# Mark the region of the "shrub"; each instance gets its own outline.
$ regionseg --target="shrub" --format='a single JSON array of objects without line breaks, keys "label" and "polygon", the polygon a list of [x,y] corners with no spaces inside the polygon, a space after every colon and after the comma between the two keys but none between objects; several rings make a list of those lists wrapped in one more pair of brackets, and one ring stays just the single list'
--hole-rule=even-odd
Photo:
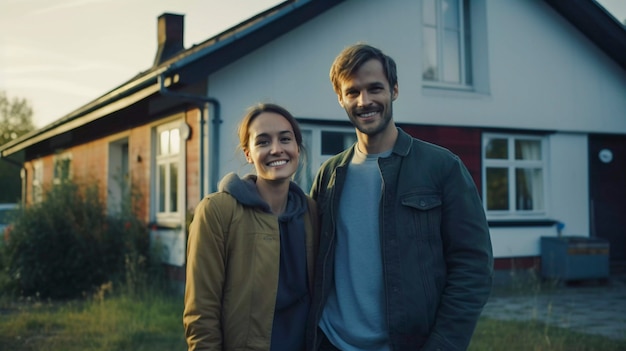
[{"label": "shrub", "polygon": [[140,268],[146,268],[147,264],[142,266],[137,262],[144,261],[149,262],[149,236],[146,226],[127,211],[115,216],[107,216],[96,185],[80,186],[69,181],[55,186],[47,193],[42,202],[27,207],[17,218],[3,251],[5,276],[5,288],[25,296],[38,296],[44,298],[72,298],[91,293],[98,287],[110,281],[125,282],[129,259]]}]

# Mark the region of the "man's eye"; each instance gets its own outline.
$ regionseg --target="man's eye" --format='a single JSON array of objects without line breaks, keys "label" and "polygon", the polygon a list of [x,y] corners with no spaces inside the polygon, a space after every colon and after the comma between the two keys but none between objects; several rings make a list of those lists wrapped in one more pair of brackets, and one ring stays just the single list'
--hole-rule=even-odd
[{"label": "man's eye", "polygon": [[260,146],[264,146],[270,143],[266,140],[260,140],[256,142],[255,145]]}]

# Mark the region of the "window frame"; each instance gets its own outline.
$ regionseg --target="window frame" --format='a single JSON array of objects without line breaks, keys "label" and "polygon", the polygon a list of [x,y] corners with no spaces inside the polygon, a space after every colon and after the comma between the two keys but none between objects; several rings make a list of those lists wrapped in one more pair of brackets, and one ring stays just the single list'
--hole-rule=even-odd
[{"label": "window frame", "polygon": [[39,203],[43,201],[43,187],[44,175],[43,160],[38,160],[33,163],[33,171],[31,192],[31,199],[32,203]]},{"label": "window frame", "polygon": [[[58,153],[54,155],[53,160],[53,184],[58,185],[73,178],[72,163],[72,154],[68,152],[63,153]],[[61,162],[67,162],[66,166],[67,168],[63,173],[59,173],[61,168]]]},{"label": "window frame", "polygon": [[[153,209],[153,217],[158,224],[175,225],[180,224],[184,212],[184,188],[186,172],[184,163],[185,157],[185,141],[182,135],[182,128],[183,120],[179,119],[156,125],[153,129],[153,140],[152,144],[153,156],[153,183],[152,187],[153,191],[152,203]],[[166,206],[166,211],[160,211],[161,198],[159,166],[163,164],[170,165],[166,170],[164,204],[172,204],[170,197],[172,193],[171,188],[171,166],[175,164],[177,168],[175,210]],[[178,153],[163,155],[159,155],[160,139],[160,133],[166,130],[170,130],[178,129],[179,133],[178,144]]]},{"label": "window frame", "polygon": [[[425,23],[424,15],[420,16],[422,33],[422,59],[421,76],[424,87],[445,88],[459,90],[464,90],[473,91],[473,75],[471,41],[472,36],[470,0],[433,0],[435,7],[435,14],[436,22],[434,25]],[[458,14],[458,35],[456,36],[458,41],[458,60],[459,82],[452,82],[444,80],[446,69],[444,53],[446,28],[442,8],[443,1],[453,1],[457,2]],[[425,78],[426,63],[430,52],[426,46],[426,34],[428,29],[435,29],[435,40],[434,40],[436,52],[435,57],[437,75],[438,79],[429,79]],[[426,13],[424,7],[427,0],[422,0],[421,6],[423,15]]]},{"label": "window frame", "polygon": [[338,132],[353,135],[356,142],[356,135],[354,127],[348,123],[341,125],[324,125],[313,123],[309,123],[305,120],[299,120],[300,127],[303,134],[303,142],[305,151],[305,155],[301,152],[300,169],[308,172],[308,178],[312,183],[308,184],[305,177],[303,182],[301,175],[296,174],[296,181],[305,192],[308,193],[320,167],[323,163],[334,155],[326,154],[322,154],[322,148],[323,144],[322,135],[323,132]]},{"label": "window frame", "polygon": [[[548,196],[549,163],[548,158],[549,153],[548,148],[548,138],[542,135],[522,134],[490,133],[484,133],[482,136],[482,144],[481,157],[482,161],[481,172],[483,206],[488,218],[493,219],[546,219],[549,211]],[[517,192],[516,188],[517,184],[517,179],[516,170],[521,168],[528,169],[541,169],[541,183],[542,191],[541,198],[542,208],[526,210],[516,208]],[[487,170],[490,168],[507,168],[508,188],[508,200],[507,198],[508,209],[504,210],[489,210],[489,185],[487,181]],[[541,158],[540,160],[516,160],[515,155],[515,140],[528,140],[539,141],[541,149],[539,154]],[[488,142],[493,139],[505,139],[507,142],[507,159],[491,159],[486,156]]]}]

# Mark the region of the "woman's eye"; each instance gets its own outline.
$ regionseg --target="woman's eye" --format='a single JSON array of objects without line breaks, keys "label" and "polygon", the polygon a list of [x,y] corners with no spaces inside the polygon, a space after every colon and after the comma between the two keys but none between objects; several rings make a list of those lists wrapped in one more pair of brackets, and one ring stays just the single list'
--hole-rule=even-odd
[{"label": "woman's eye", "polygon": [[288,137],[283,137],[282,139],[281,137],[281,142],[286,143],[288,143],[292,141],[292,138]]}]

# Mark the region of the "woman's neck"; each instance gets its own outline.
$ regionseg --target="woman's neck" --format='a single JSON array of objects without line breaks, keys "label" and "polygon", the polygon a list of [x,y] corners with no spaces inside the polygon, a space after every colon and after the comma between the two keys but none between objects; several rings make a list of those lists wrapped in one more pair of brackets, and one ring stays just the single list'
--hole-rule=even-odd
[{"label": "woman's neck", "polygon": [[269,181],[264,179],[258,178],[256,184],[257,189],[260,195],[268,204],[271,210],[275,215],[279,215],[285,212],[288,197],[289,185],[289,180],[273,181]]}]

